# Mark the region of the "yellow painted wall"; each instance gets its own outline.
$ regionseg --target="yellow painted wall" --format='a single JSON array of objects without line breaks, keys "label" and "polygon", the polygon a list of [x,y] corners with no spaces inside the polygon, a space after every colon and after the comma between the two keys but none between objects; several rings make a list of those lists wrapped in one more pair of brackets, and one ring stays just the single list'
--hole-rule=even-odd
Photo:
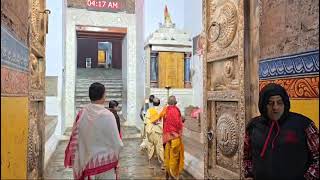
[{"label": "yellow painted wall", "polygon": [[1,179],[27,179],[27,150],[28,128],[28,97],[1,97]]},{"label": "yellow painted wall", "polygon": [[296,112],[302,114],[306,116],[315,122],[316,125],[319,129],[319,99],[310,99],[296,100],[292,99],[290,100],[291,104],[291,109],[289,109],[293,112]]}]

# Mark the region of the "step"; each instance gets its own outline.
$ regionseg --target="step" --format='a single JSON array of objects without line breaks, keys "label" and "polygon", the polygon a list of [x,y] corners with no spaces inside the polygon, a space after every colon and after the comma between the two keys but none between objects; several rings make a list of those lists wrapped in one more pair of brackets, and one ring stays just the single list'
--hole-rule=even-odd
[{"label": "step", "polygon": [[[108,92],[110,91],[106,92],[106,96],[109,97],[117,97],[121,96],[120,97],[122,96],[122,92],[121,91],[117,92]],[[88,92],[76,92],[75,97],[78,98],[88,97]]]},{"label": "step", "polygon": [[[102,84],[106,87],[123,87],[123,84],[119,84],[112,83],[108,84]],[[77,87],[89,88],[92,83],[88,84],[78,84],[80,83],[76,84],[76,88]]]},{"label": "step", "polygon": [[[76,102],[76,105],[84,104],[88,104],[92,101],[86,100],[81,100],[83,101],[79,100],[74,101]],[[122,104],[122,101],[121,100],[113,99],[111,100],[115,100],[120,104]],[[109,104],[109,100],[106,100],[106,104]]]},{"label": "step", "polygon": [[98,82],[105,85],[116,84],[123,84],[123,82],[121,81],[93,81],[83,82],[85,81],[81,82],[77,81],[76,84],[79,84],[88,85],[88,86],[95,82]]},{"label": "step", "polygon": [[122,81],[122,78],[109,78],[101,79],[97,79],[91,78],[93,79],[78,79],[75,81],[80,82],[90,82],[95,81],[102,82],[117,81]]},{"label": "step", "polygon": [[53,135],[57,125],[58,121],[58,117],[56,116],[48,116],[46,115],[44,119],[45,123],[45,142],[47,142],[49,138]]},{"label": "step", "polygon": [[[108,90],[122,90],[123,88],[123,86],[108,86],[106,87],[105,85],[105,89]],[[88,91],[89,89],[89,85],[88,87],[84,87],[80,86],[82,87],[76,87],[75,90],[78,91]]]},{"label": "step", "polygon": [[[122,97],[120,96],[107,96],[106,101],[108,102],[112,100],[117,100],[115,101],[121,102],[122,101]],[[88,97],[85,97],[81,98],[76,98],[76,101],[80,102],[89,101],[90,101],[90,98]]]},{"label": "step", "polygon": [[[114,89],[115,88],[123,88],[123,85],[121,84],[111,84],[103,87],[107,88],[105,89],[112,88]],[[85,86],[80,85],[76,85],[76,90],[78,88],[82,89],[81,88],[89,89],[90,85],[83,85]]]},{"label": "step", "polygon": [[[85,103],[83,104],[76,104],[76,109],[85,107],[87,104],[89,104],[89,103]],[[120,107],[118,108],[122,108],[122,104],[117,105]],[[108,108],[108,104],[105,104],[105,107]]]},{"label": "step", "polygon": [[[106,88],[107,92],[112,93],[122,92],[123,91],[122,87],[121,89],[119,88],[113,88],[111,89],[107,88],[107,90]],[[78,93],[88,93],[89,92],[89,88],[76,88],[75,92]]]},{"label": "step", "polygon": [[98,82],[102,84],[122,84],[122,80],[120,81],[116,80],[112,81],[99,81],[95,80],[93,81],[76,81],[77,84],[91,84],[95,82]]}]

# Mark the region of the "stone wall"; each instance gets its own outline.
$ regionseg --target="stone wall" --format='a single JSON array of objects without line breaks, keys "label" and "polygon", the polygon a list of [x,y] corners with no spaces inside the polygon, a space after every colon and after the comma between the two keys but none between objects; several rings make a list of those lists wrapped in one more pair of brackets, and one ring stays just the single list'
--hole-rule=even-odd
[{"label": "stone wall", "polygon": [[304,1],[296,0],[273,0],[275,1],[262,0],[261,5],[260,20],[261,24],[260,29],[260,45],[261,51],[260,58],[263,59],[299,53],[317,49],[319,49],[319,1],[309,0]]},{"label": "stone wall", "polygon": [[259,46],[260,50],[259,65],[259,89],[271,82],[277,83],[285,87],[291,99],[291,110],[305,115],[314,121],[317,126],[319,126],[319,112],[318,108],[319,104],[319,51],[319,1],[308,0],[304,1],[294,0],[288,0],[282,1],[278,0],[272,1],[262,0],[260,3],[260,9]]},{"label": "stone wall", "polygon": [[[116,2],[122,4],[123,8],[124,7],[121,11],[125,11],[126,13],[133,14],[135,13],[135,0],[113,0],[111,1],[106,1],[109,2]],[[67,7],[71,8],[75,8],[86,9],[87,7],[87,1],[89,0],[67,0]]]},{"label": "stone wall", "polygon": [[1,27],[4,25],[7,29],[15,34],[16,34],[17,39],[21,41],[25,44],[27,44],[28,32],[28,24],[29,8],[29,4],[28,0],[2,0],[1,3]]}]

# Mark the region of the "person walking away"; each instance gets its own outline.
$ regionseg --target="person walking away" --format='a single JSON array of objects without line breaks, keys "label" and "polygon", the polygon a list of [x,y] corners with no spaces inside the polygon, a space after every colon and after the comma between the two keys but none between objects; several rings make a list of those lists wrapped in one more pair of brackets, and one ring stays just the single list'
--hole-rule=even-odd
[{"label": "person walking away", "polygon": [[94,83],[90,85],[89,92],[90,103],[80,110],[73,125],[71,137],[65,152],[64,166],[73,169],[73,173],[74,179],[118,179],[118,174],[117,167],[119,160],[119,155],[123,145],[122,141],[119,135],[116,121],[114,115],[104,107],[105,99],[105,86],[99,83]]},{"label": "person walking away", "polygon": [[163,162],[164,164],[164,150],[162,141],[163,127],[162,119],[160,118],[160,114],[162,110],[159,106],[160,105],[160,101],[158,98],[154,98],[153,101],[153,107],[149,108],[147,112],[145,117],[146,121],[146,131],[147,141],[148,139],[147,147],[149,163],[149,167],[152,167],[151,166],[150,162],[152,157],[156,154],[159,162],[161,165],[162,169],[164,169]]},{"label": "person walking away", "polygon": [[115,118],[117,123],[117,127],[120,135],[120,138],[122,138],[121,129],[120,118],[117,112],[120,110],[119,105],[119,103],[115,100],[111,100],[109,103],[109,109],[113,114]]},{"label": "person walking away", "polygon": [[178,107],[176,106],[177,102],[175,96],[170,96],[168,99],[168,107],[167,105],[159,116],[163,116],[163,142],[165,145],[165,154],[164,154],[166,174],[166,179],[170,178],[179,179],[179,176],[182,171],[184,167],[184,146],[182,140],[183,121],[182,118],[181,113]]},{"label": "person walking away", "polygon": [[154,95],[150,95],[148,100],[147,98],[144,105],[141,109],[140,113],[140,117],[144,123],[143,124],[142,130],[141,131],[142,143],[140,145],[140,149],[141,151],[146,150],[147,150],[147,146],[148,142],[146,135],[145,129],[146,125],[145,117],[146,113],[149,108],[153,107],[153,100],[155,97]]}]

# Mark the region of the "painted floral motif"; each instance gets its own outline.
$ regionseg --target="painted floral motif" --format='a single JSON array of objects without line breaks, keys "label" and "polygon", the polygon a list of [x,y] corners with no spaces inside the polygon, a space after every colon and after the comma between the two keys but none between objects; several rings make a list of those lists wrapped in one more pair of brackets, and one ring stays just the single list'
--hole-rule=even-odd
[{"label": "painted floral motif", "polygon": [[259,78],[262,80],[268,79],[272,79],[286,77],[293,77],[311,75],[318,74],[319,72],[319,51],[311,51],[313,52],[308,52],[295,55],[292,55],[288,56],[262,60],[259,63]]},{"label": "painted floral motif", "polygon": [[22,96],[26,96],[28,93],[28,73],[24,72],[21,72],[9,69],[10,68],[1,67],[1,94],[3,95],[7,95]]},{"label": "painted floral motif", "polygon": [[285,88],[291,98],[319,98],[319,77],[304,77],[302,78],[283,79],[269,80],[263,80],[259,82],[259,88],[260,90],[266,85],[269,83],[275,83],[279,84]]}]

